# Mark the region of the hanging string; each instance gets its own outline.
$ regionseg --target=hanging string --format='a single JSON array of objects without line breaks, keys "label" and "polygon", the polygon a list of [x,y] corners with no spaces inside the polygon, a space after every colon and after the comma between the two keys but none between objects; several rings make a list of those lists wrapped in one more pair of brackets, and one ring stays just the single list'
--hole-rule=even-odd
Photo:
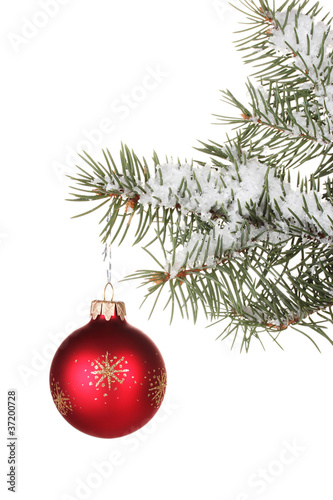
[{"label": "hanging string", "polygon": [[[104,253],[104,262],[106,262],[106,271],[107,283],[111,283],[112,273],[112,263],[111,259],[112,255],[111,250],[111,241],[109,245],[107,240],[106,240],[103,255]],[[107,219],[107,223],[109,223],[110,219],[110,214],[108,214]],[[111,236],[110,239],[111,240]]]}]

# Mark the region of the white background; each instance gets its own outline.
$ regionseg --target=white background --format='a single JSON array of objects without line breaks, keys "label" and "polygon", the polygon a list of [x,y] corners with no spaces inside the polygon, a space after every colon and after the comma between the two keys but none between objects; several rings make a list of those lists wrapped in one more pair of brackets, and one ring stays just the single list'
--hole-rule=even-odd
[{"label": "white background", "polygon": [[[332,499],[332,346],[320,341],[321,355],[306,338],[289,330],[280,336],[284,352],[265,338],[266,352],[254,343],[249,354],[239,353],[239,344],[230,352],[230,342],[215,340],[222,329],[221,324],[208,329],[202,317],[196,326],[179,318],[169,327],[169,312],[158,311],[148,322],[149,307],[138,308],[145,290],[136,288],[137,282],[116,284],[123,276],[142,268],[155,268],[139,247],[132,248],[130,239],[113,250],[114,279],[118,299],[127,301],[128,321],[149,334],[164,354],[169,382],[166,402],[150,425],[127,438],[103,441],[83,434],[68,425],[55,408],[48,389],[48,373],[52,353],[67,334],[88,321],[89,301],[99,297],[106,278],[99,235],[98,215],[70,220],[82,207],[64,200],[69,192],[67,175],[74,172],[70,153],[85,145],[99,159],[101,146],[108,146],[117,158],[121,140],[149,159],[154,148],[163,159],[165,155],[189,159],[203,157],[194,150],[198,139],[224,141],[226,129],[213,123],[212,113],[228,114],[229,109],[220,102],[219,89],[229,88],[242,97],[247,70],[232,44],[241,16],[223,1],[185,0],[64,1],[52,15],[47,15],[37,0],[20,0],[1,3],[1,219],[0,224],[2,349],[1,354],[1,487],[6,499],[14,496],[6,490],[7,457],[6,442],[6,393],[13,388],[18,391],[18,472],[17,499],[53,500],[118,498],[123,500],[184,498],[222,500]],[[105,118],[113,122],[112,132],[95,132]],[[149,81],[150,90],[143,87],[152,69],[164,75]],[[102,467],[107,478],[96,471]],[[123,102],[130,96],[130,105]]]}]

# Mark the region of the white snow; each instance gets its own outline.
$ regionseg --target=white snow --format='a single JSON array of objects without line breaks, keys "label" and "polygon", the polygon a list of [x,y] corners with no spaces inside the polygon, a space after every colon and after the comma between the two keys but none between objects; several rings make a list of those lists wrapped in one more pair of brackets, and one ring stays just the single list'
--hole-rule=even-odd
[{"label": "white snow", "polygon": [[316,98],[314,103],[309,103],[309,110],[314,113],[318,112],[317,104],[321,113],[321,117],[325,122],[321,129],[316,125],[315,131],[307,126],[305,113],[297,113],[297,125],[292,128],[292,134],[299,135],[305,130],[308,134],[317,138],[319,142],[324,144],[333,140],[332,130],[333,104],[333,86],[330,76],[326,82],[326,79],[332,69],[333,63],[332,55],[333,47],[333,37],[329,25],[323,22],[317,22],[308,15],[302,14],[297,15],[297,11],[293,10],[289,13],[286,26],[282,29],[286,19],[286,12],[278,12],[274,15],[279,24],[274,23],[271,31],[270,44],[274,46],[278,54],[293,54],[287,64],[297,67],[307,77],[307,81],[303,84],[303,88],[315,91]]},{"label": "white snow", "polygon": [[[267,240],[274,244],[285,241],[288,236],[295,233],[295,228],[299,229],[300,233],[306,240],[310,226],[313,239],[318,235],[322,243],[333,244],[332,225],[329,216],[333,221],[333,207],[330,202],[321,199],[320,193],[318,197],[322,210],[318,208],[314,192],[302,193],[285,182],[282,189],[280,180],[274,176],[274,171],[253,158],[244,163],[240,162],[230,167],[228,172],[218,174],[223,180],[227,187],[219,192],[215,192],[213,197],[208,206],[215,209],[221,206],[227,207],[227,221],[211,220],[211,214],[207,213],[207,205],[197,207],[196,211],[202,213],[204,208],[205,220],[210,219],[211,231],[207,234],[194,234],[188,244],[183,248],[177,250],[174,264],[170,267],[171,257],[167,267],[172,277],[176,276],[186,260],[186,267],[190,268],[204,266],[211,267],[223,259],[224,255],[256,245],[260,241]],[[249,212],[246,205],[251,199],[254,205],[258,203],[264,189],[266,175],[268,182],[268,190],[271,206],[275,212],[276,218],[273,224],[266,223],[261,228],[250,224],[247,227],[246,239],[242,241],[242,228],[245,219],[249,217]],[[219,237],[223,238],[223,255],[214,257]],[[263,216],[263,203],[255,210],[259,216]],[[201,253],[193,252],[192,258],[188,258],[192,251],[199,248],[203,244]],[[278,203],[282,216],[274,208],[274,199]],[[185,203],[181,210],[189,209]],[[209,250],[206,254],[209,239]],[[298,217],[296,219],[292,212]],[[222,181],[216,184],[221,185]]]},{"label": "white snow", "polygon": [[[155,176],[149,179],[148,184],[137,182],[143,189],[125,190],[124,195],[129,197],[140,194],[140,204],[171,208],[178,207],[182,217],[194,212],[200,216],[201,220],[208,222],[210,230],[204,233],[193,233],[189,242],[182,248],[178,248],[175,256],[171,256],[166,266],[172,277],[176,276],[186,262],[186,268],[205,266],[210,267],[214,266],[231,252],[240,251],[253,246],[262,241],[267,240],[274,244],[285,241],[290,234],[295,234],[295,227],[307,239],[309,228],[314,239],[319,232],[322,243],[332,244],[332,224],[329,217],[333,218],[333,207],[330,202],[321,199],[321,193],[317,193],[318,205],[315,196],[315,192],[301,193],[299,189],[294,189],[285,181],[282,188],[280,180],[274,176],[274,171],[254,158],[249,159],[245,157],[225,168],[217,169],[211,165],[199,166],[187,164],[167,163],[157,166]],[[255,207],[256,215],[263,217],[263,202],[258,205],[266,183],[270,206],[276,214],[272,223],[265,222],[259,228],[248,222],[250,215],[248,206]],[[111,191],[119,188],[112,180],[106,179],[105,189]],[[219,255],[215,255],[218,246],[222,239],[222,250]],[[280,215],[275,208],[275,199],[279,207]],[[219,219],[213,216],[221,209]],[[231,155],[237,158],[237,154],[234,150]],[[184,228],[184,219],[179,226]]]}]

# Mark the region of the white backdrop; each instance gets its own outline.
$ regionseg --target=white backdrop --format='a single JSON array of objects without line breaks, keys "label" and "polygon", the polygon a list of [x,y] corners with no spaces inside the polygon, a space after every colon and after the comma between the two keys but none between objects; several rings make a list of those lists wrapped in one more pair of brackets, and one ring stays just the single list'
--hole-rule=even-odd
[{"label": "white backdrop", "polygon": [[242,97],[247,70],[232,44],[241,16],[223,0],[143,0],[101,1],[75,0],[18,0],[1,4],[1,170],[1,218],[0,223],[2,356],[1,369],[1,498],[13,498],[7,490],[6,407],[8,389],[17,389],[18,433],[17,499],[52,500],[121,498],[158,499],[269,500],[332,499],[332,347],[321,341],[322,355],[299,334],[288,331],[280,335],[284,352],[267,340],[266,352],[254,344],[249,354],[230,351],[230,342],[215,340],[222,328],[220,324],[208,329],[202,317],[196,326],[178,317],[170,327],[169,312],[158,312],[148,321],[149,307],[139,308],[144,292],[136,289],[137,283],[116,283],[127,274],[153,265],[139,248],[132,248],[130,241],[113,250],[113,267],[118,299],[127,301],[128,321],[149,334],[164,355],[168,373],[167,401],[150,424],[127,438],[103,440],[84,435],[67,424],[54,407],[48,388],[48,375],[51,356],[64,337],[87,322],[90,301],[101,296],[105,275],[97,216],[70,220],[82,207],[64,200],[69,193],[67,174],[72,174],[77,151],[84,148],[99,158],[101,146],[108,146],[117,158],[121,140],[149,159],[154,148],[162,158],[166,155],[188,159],[201,157],[193,148],[199,139],[223,141],[227,129],[213,124],[212,113],[228,114],[228,108],[220,102],[219,89],[229,88]]}]

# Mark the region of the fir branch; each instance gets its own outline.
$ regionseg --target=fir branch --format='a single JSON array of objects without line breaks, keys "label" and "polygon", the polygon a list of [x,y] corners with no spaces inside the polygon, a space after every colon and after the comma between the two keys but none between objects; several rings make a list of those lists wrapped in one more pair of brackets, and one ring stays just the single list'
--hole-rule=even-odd
[{"label": "fir branch", "polygon": [[[104,163],[97,162],[86,153],[81,157],[85,164],[73,178],[72,201],[91,202],[92,208],[81,215],[104,209],[101,237],[104,242],[110,238],[120,244],[130,235],[134,244],[141,242],[160,269],[138,271],[127,279],[138,279],[148,288],[143,302],[154,297],[152,312],[161,299],[166,296],[165,308],[171,308],[171,321],[177,307],[183,317],[197,319],[200,310],[212,321],[230,320],[222,336],[236,338],[241,335],[241,347],[248,351],[252,338],[263,344],[262,337],[266,335],[279,345],[278,336],[288,328],[301,332],[318,346],[307,331],[311,331],[332,343],[324,325],[333,319],[333,182],[330,177],[332,173],[333,117],[333,40],[327,16],[322,16],[319,4],[310,6],[308,1],[287,0],[277,8],[265,0],[242,0],[242,12],[247,20],[237,47],[243,54],[245,63],[255,65],[254,81],[246,83],[250,102],[244,105],[229,91],[223,91],[223,99],[237,111],[235,117],[218,116],[219,120],[237,128],[236,136],[221,145],[214,142],[201,142],[201,151],[210,157],[208,162],[160,161],[154,152],[152,166],[144,159],[140,160],[127,146],[122,146],[119,167],[108,150],[103,151]],[[314,167],[310,176],[301,176],[301,169],[309,163]],[[298,168],[297,186],[292,188],[291,168]],[[156,244],[162,252],[164,263],[154,253]]]}]

